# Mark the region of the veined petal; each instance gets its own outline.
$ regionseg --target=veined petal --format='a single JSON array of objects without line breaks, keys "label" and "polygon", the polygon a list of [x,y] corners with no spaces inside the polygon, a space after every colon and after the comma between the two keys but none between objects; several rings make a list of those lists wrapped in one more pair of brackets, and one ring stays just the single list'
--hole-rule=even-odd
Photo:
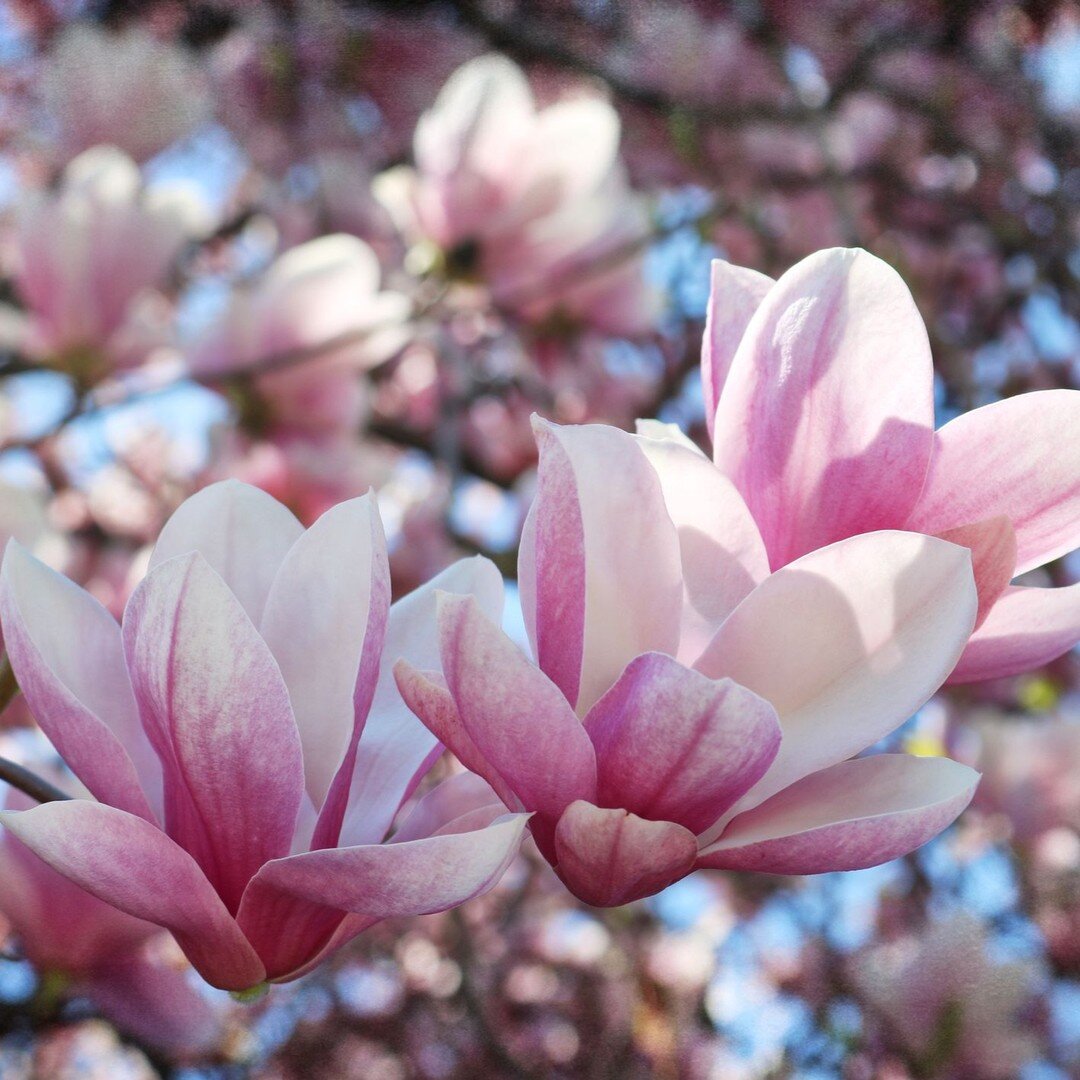
[{"label": "veined petal", "polygon": [[676,653],[683,593],[678,537],[665,506],[659,479],[633,436],[602,424],[560,427],[537,419],[534,423],[540,454],[538,494],[529,518],[536,535],[526,539],[519,562],[523,609],[538,663],[581,715],[615,680],[632,657],[651,650]]},{"label": "veined petal", "polygon": [[966,683],[1021,674],[1046,664],[1067,652],[1080,642],[1080,583],[1062,588],[1040,588],[1013,586],[1006,588],[982,625],[976,630],[949,679],[949,683]]},{"label": "veined petal", "polygon": [[505,813],[498,796],[490,785],[480,776],[467,772],[454,775],[436,786],[419,801],[393,835],[392,842],[397,843],[432,835],[459,819],[476,811],[494,806],[498,810],[492,815],[493,819]]},{"label": "veined petal", "polygon": [[649,821],[622,809],[601,809],[585,801],[575,801],[562,816],[555,833],[557,872],[572,893],[584,902],[598,907],[617,906],[658,892],[692,871],[697,853],[697,844],[693,834],[682,826],[668,821]]},{"label": "veined petal", "polygon": [[935,533],[999,515],[1008,517],[1016,533],[1017,553],[1016,576],[1080,547],[1080,443],[1075,436],[1080,427],[1080,390],[1058,389],[1020,394],[961,415],[937,431],[926,486],[907,526],[918,531]]},{"label": "veined petal", "polygon": [[660,653],[649,653],[633,660],[613,687],[591,709],[584,722],[597,756],[597,803],[603,807],[622,807],[643,818],[676,822],[694,834],[711,825],[762,776],[777,753],[781,735],[775,711],[767,701],[726,678],[715,682]]},{"label": "veined petal", "polygon": [[714,259],[711,264],[710,292],[706,312],[701,364],[702,385],[708,431],[713,436],[716,409],[735,355],[753,315],[775,283],[773,279],[752,269],[735,265],[724,260]]},{"label": "veined petal", "polygon": [[440,591],[474,596],[482,612],[498,623],[503,611],[503,580],[491,560],[475,557],[459,560],[424,585],[395,603],[390,609],[376,691],[361,739],[340,844],[350,846],[382,841],[396,813],[439,752],[437,739],[411,712],[398,690],[393,671],[396,662],[403,658],[420,668],[439,670],[440,661],[435,599]]},{"label": "veined petal", "polygon": [[738,490],[707,458],[671,439],[659,440],[638,435],[638,443],[658,474],[669,515],[677,530],[680,547],[684,593],[682,626],[677,657],[682,663],[693,664],[726,617],[769,572],[768,556],[760,534]]},{"label": "veined petal", "polygon": [[260,489],[233,479],[210,485],[185,500],[165,524],[154,547],[149,566],[153,569],[176,556],[197,551],[228,585],[255,624],[259,624],[270,587],[287,552],[304,531],[302,525],[288,509]]},{"label": "veined petal", "polygon": [[247,989],[263,980],[265,972],[257,956],[198,865],[182,848],[146,820],[102,804],[80,799],[46,804],[25,811],[0,813],[0,823],[55,870],[106,903],[134,916],[169,929],[193,965],[208,982],[223,989]]},{"label": "veined petal", "polygon": [[890,266],[862,250],[830,249],[805,258],[777,281],[753,316],[735,356],[716,413],[714,460],[741,491],[763,535],[773,569],[846,536],[882,529],[903,527],[920,494],[929,463],[933,436],[932,362],[926,330],[906,285]]},{"label": "veined petal", "polygon": [[918,848],[947,827],[970,802],[980,775],[966,766],[945,758],[918,758],[903,754],[884,754],[840,763],[807,777],[731,822],[719,840],[702,851],[698,867],[757,871],[781,874],[806,874],[859,869],[883,863]]},{"label": "veined petal", "polygon": [[199,553],[175,557],[149,573],[132,596],[124,618],[123,637],[132,681],[144,726],[165,768],[166,831],[197,859],[231,911],[235,911],[246,884],[262,864],[289,851],[304,785],[301,746],[284,681],[269,649],[232,592]]},{"label": "veined petal", "polygon": [[906,532],[881,532],[854,537],[813,553],[770,576],[740,605],[720,630],[696,667],[712,678],[729,677],[767,699],[777,709],[783,734],[780,750],[766,774],[736,806],[735,813],[749,809],[804,776],[855,755],[896,728],[938,689],[954,666],[970,634],[978,605],[968,550],[938,539]]},{"label": "veined petal", "polygon": [[148,820],[154,820],[152,805],[161,808],[161,768],[142,729],[123,656],[118,623],[91,595],[40,562],[13,540],[8,544],[0,574],[0,605],[7,649],[19,684],[39,725],[70,767],[96,798]]},{"label": "veined petal", "polygon": [[282,563],[267,598],[261,630],[285,678],[301,741],[307,790],[315,806],[322,809],[313,846],[336,844],[345,808],[359,741],[375,690],[390,604],[390,581],[385,539],[374,499],[370,494],[333,506],[295,542]]}]

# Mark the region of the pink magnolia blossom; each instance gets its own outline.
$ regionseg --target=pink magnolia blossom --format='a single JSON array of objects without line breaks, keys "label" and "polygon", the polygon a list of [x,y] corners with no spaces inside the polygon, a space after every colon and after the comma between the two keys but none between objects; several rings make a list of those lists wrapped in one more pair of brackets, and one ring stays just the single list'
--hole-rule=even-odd
[{"label": "pink magnolia blossom", "polygon": [[201,207],[188,189],[176,185],[144,190],[136,163],[114,147],[95,147],[69,163],[58,191],[29,197],[20,208],[16,232],[16,285],[28,312],[26,351],[52,362],[64,362],[80,370],[103,362],[124,367],[140,362],[166,336],[154,300],[161,302],[154,290],[166,285],[170,267],[188,239],[205,226]]},{"label": "pink magnolia blossom", "polygon": [[15,674],[42,728],[97,801],[54,802],[0,817],[7,829],[59,872],[108,904],[169,929],[196,969],[213,985],[234,991],[295,977],[380,918],[444,910],[490,888],[516,851],[526,819],[506,812],[473,777],[435,787],[385,844],[399,808],[433,762],[439,749],[433,737],[409,716],[395,689],[389,665],[401,655],[427,666],[438,660],[432,618],[436,589],[474,593],[485,611],[501,611],[501,579],[491,563],[464,560],[390,609],[385,539],[371,495],[338,505],[306,531],[287,510],[264,493],[233,481],[211,486],[185,502],[162,530],[145,577],[126,606],[122,627],[89,596],[11,543],[0,576],[0,606]]},{"label": "pink magnolia blossom", "polygon": [[375,190],[404,232],[413,239],[430,241],[441,249],[449,274],[481,277],[497,302],[534,322],[559,313],[613,334],[639,334],[651,328],[657,312],[656,298],[644,280],[640,253],[632,249],[649,231],[643,205],[629,189],[618,154],[619,119],[611,105],[597,98],[568,99],[538,110],[525,75],[506,58],[491,55],[468,62],[450,78],[432,109],[419,119],[414,140],[415,169],[400,167],[378,177]]},{"label": "pink magnolia blossom", "polygon": [[[159,1048],[174,1053],[197,1053],[211,1049],[222,1036],[221,1016],[189,981],[183,966],[171,963],[162,947],[168,938],[156,925],[134,918],[99,900],[60,875],[9,834],[0,836],[0,910],[20,942],[21,950],[43,979],[62,980],[67,994],[86,997],[127,1032]],[[4,808],[23,810],[32,804],[23,794],[8,790]]]},{"label": "pink magnolia blossom", "polygon": [[954,761],[889,754],[848,760],[895,729],[936,690],[956,660],[974,621],[976,598],[967,550],[932,537],[885,531],[842,541],[769,576],[763,543],[737,491],[698,453],[675,440],[638,437],[604,426],[558,427],[539,422],[539,489],[524,530],[519,565],[522,603],[535,663],[468,597],[442,596],[438,605],[442,677],[403,660],[395,670],[406,702],[467,767],[484,776],[509,807],[534,811],[531,828],[536,844],[574,894],[594,905],[615,905],[655,892],[699,867],[796,874],[870,866],[912,850],[946,827],[970,800],[978,774]]},{"label": "pink magnolia blossom", "polygon": [[1080,546],[1080,391],[1062,389],[1027,393],[974,410],[934,430],[933,371],[927,332],[904,282],[886,263],[861,250],[829,249],[805,258],[775,282],[752,270],[715,261],[702,364],[707,413],[717,467],[734,482],[756,520],[774,570],[818,547],[878,529],[904,529],[938,536],[971,549],[980,602],[976,629],[950,680],[968,682],[1020,673],[1057,658],[1080,641],[1080,585],[1053,590],[1009,584],[1016,578]]},{"label": "pink magnolia blossom", "polygon": [[208,116],[210,103],[207,82],[193,59],[183,49],[158,39],[142,27],[129,27],[116,33],[83,21],[70,25],[59,35],[49,56],[42,82],[46,103],[58,122],[60,143],[69,156],[96,145],[115,145],[139,161],[144,161],[192,132]]},{"label": "pink magnolia blossom", "polygon": [[860,995],[869,1003],[870,1019],[882,1018],[890,1038],[921,1064],[920,1074],[950,1080],[1008,1080],[1021,1074],[1023,1066],[1039,1055],[1040,1039],[1032,1014],[1038,992],[1038,968],[1032,960],[995,964],[989,960],[985,930],[971,915],[960,914],[931,925],[928,930],[873,947],[854,958],[851,964],[852,978]]},{"label": "pink magnolia blossom", "polygon": [[366,396],[357,373],[389,356],[403,342],[408,300],[399,293],[379,291],[380,268],[375,254],[361,239],[337,233],[304,243],[280,256],[251,290],[237,292],[223,318],[194,347],[188,360],[194,374],[211,377],[247,371],[290,354],[313,352],[312,358],[287,363],[256,376],[257,390],[270,406],[273,422],[289,429],[317,433],[358,428],[366,408]]}]

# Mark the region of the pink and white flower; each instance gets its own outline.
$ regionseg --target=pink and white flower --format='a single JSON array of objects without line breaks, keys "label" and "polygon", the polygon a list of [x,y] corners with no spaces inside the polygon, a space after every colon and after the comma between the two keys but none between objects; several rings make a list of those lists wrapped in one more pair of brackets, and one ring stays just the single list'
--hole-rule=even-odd
[{"label": "pink and white flower", "polygon": [[436,590],[470,593],[493,616],[501,610],[501,579],[492,564],[477,559],[460,562],[391,608],[385,539],[371,495],[338,505],[306,531],[287,510],[264,493],[233,481],[211,486],[186,501],[167,523],[120,625],[86,593],[11,543],[0,576],[0,608],[13,667],[41,728],[96,800],[71,800],[0,814],[2,825],[53,868],[107,904],[169,929],[195,968],[212,984],[232,991],[296,977],[357,933],[383,918],[444,910],[491,888],[515,853],[527,819],[506,812],[476,778],[448,781],[427,795],[388,840],[396,814],[441,750],[433,737],[411,717],[395,689],[389,664],[403,656],[426,667],[438,662],[432,619]]}]

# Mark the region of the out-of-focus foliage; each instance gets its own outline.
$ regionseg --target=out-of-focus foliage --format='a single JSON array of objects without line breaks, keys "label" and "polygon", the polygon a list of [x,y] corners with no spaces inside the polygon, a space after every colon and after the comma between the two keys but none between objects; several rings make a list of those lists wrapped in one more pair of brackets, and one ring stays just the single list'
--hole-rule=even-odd
[{"label": "out-of-focus foliage", "polygon": [[[932,336],[939,421],[1016,392],[1079,385],[1080,340],[1080,16],[1069,2],[595,0],[434,0],[410,4],[291,0],[13,1],[0,11],[0,458],[0,531],[20,539],[119,614],[170,511],[208,482],[232,475],[264,487],[309,523],[331,505],[374,487],[390,540],[394,593],[405,593],[462,554],[481,550],[513,577],[521,525],[536,483],[531,412],[567,423],[657,416],[706,441],[698,363],[711,257],[776,274],[821,246],[863,246],[893,264],[911,288]],[[529,849],[493,892],[456,913],[376,927],[316,972],[249,1005],[200,985],[167,938],[72,903],[14,846],[1,848],[0,1077],[451,1078],[485,1076],[759,1078],[1065,1078],[1080,1071],[1080,706],[1074,654],[1031,676],[947,691],[892,738],[895,749],[959,757],[985,772],[976,802],[954,829],[912,857],[870,871],[802,880],[699,872],[651,900],[601,913],[577,904]],[[19,699],[0,718],[4,756],[48,760]],[[57,956],[56,941],[78,921],[95,948]],[[1039,584],[1072,582],[1078,568],[1065,558],[1038,572]]]}]

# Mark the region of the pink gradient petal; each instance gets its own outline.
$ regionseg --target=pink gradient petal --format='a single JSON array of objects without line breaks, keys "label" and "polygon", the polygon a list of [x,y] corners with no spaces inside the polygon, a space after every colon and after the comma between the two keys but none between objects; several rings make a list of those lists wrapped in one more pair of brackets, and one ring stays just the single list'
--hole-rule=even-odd
[{"label": "pink gradient petal", "polygon": [[459,773],[438,784],[419,801],[393,835],[392,842],[398,843],[421,838],[435,833],[466,815],[470,815],[475,811],[496,807],[493,817],[499,816],[505,812],[497,794],[483,778],[472,773]]},{"label": "pink gradient petal", "polygon": [[1057,389],[1020,394],[963,414],[939,429],[935,436],[933,455],[926,485],[906,527],[932,534],[999,515],[1008,516],[1015,531],[1018,551],[1014,574],[1021,574],[1080,547],[1080,442],[1075,435],[1080,428],[1080,390]]},{"label": "pink gradient petal", "polygon": [[293,545],[281,565],[266,602],[261,631],[276,660],[287,685],[302,746],[307,793],[321,813],[312,846],[333,846],[339,834],[354,770],[357,747],[374,694],[390,604],[389,566],[381,520],[371,494],[333,506]]},{"label": "pink gradient petal", "polygon": [[8,653],[19,684],[39,725],[70,767],[96,798],[151,821],[156,817],[152,805],[161,807],[161,770],[140,723],[122,651],[119,624],[92,596],[39,561],[12,539],[8,545],[0,572],[0,605]]},{"label": "pink gradient petal", "polygon": [[721,628],[697,667],[711,678],[730,677],[770,701],[779,716],[784,739],[772,767],[736,806],[736,813],[748,809],[804,776],[852,756],[891,732],[919,708],[944,681],[962,651],[973,626],[977,604],[969,551],[944,541],[907,532],[880,532],[853,537],[811,554],[770,576],[743,602]]},{"label": "pink gradient petal", "polygon": [[859,869],[884,863],[916,849],[950,825],[971,800],[980,775],[965,765],[943,758],[918,758],[903,754],[884,754],[841,763],[805,778],[732,821],[719,841],[702,850],[697,866],[785,874],[806,874]]},{"label": "pink gradient petal", "polygon": [[242,990],[261,982],[265,974],[263,966],[196,862],[158,828],[142,819],[103,804],[81,800],[48,803],[22,812],[0,812],[0,823],[58,872],[103,901],[131,915],[155,923],[170,930],[193,965],[208,982],[223,989]]},{"label": "pink gradient petal", "polygon": [[232,592],[199,553],[179,556],[153,570],[133,593],[124,618],[123,639],[140,714],[165,770],[166,831],[197,859],[231,911],[235,911],[247,882],[264,863],[289,851],[304,785],[301,746],[284,681],[269,649]]},{"label": "pink gradient petal", "polygon": [[198,551],[235,594],[253,622],[258,626],[271,585],[288,550],[303,533],[303,527],[288,509],[262,490],[233,479],[210,485],[185,500],[165,524],[154,547],[149,566],[153,569],[178,555]]},{"label": "pink gradient petal", "polygon": [[861,250],[829,249],[807,257],[782,276],[754,314],[735,357],[715,415],[714,460],[741,491],[760,528],[774,568],[844,537],[879,529],[902,528],[918,499],[929,463],[933,434],[932,362],[926,331],[910,294],[899,275],[881,260]]},{"label": "pink gradient petal", "polygon": [[1006,588],[982,625],[976,630],[949,679],[949,683],[966,683],[1021,674],[1039,667],[1059,657],[1080,643],[1080,583],[1062,588],[1039,588],[1012,586]]},{"label": "pink gradient petal", "polygon": [[678,533],[684,585],[683,617],[677,659],[691,665],[700,655],[724,619],[769,572],[768,558],[762,538],[738,490],[702,454],[670,438],[660,439],[638,435],[636,440],[659,476],[667,509]]},{"label": "pink gradient petal", "polygon": [[[535,537],[527,540],[519,563],[523,605],[537,661],[581,715],[609,688],[632,657],[651,650],[674,653],[677,649],[683,592],[678,536],[667,512],[659,479],[633,436],[614,428],[597,425],[559,427],[537,419],[533,422],[540,451],[539,486],[533,514]],[[627,582],[633,582],[632,597],[627,596]]]},{"label": "pink gradient petal", "polygon": [[1013,577],[1017,551],[1016,535],[1008,518],[1003,515],[985,521],[944,530],[936,534],[941,539],[967,548],[971,551],[973,570],[979,601],[975,627],[981,626],[995,603],[1005,590]]},{"label": "pink gradient petal", "polygon": [[596,766],[592,745],[580,721],[556,686],[519,649],[496,624],[489,621],[472,598],[442,594],[439,604],[443,670],[462,725],[492,773],[502,778],[525,807],[552,821],[575,799],[595,796]]},{"label": "pink gradient petal", "polygon": [[621,807],[650,820],[674,821],[696,834],[711,825],[764,774],[776,754],[782,736],[775,711],[768,702],[726,678],[715,682],[661,654],[651,652],[633,660],[613,687],[592,707],[584,722],[597,754],[597,804],[606,807]]},{"label": "pink gradient petal", "polygon": [[773,279],[752,269],[735,265],[724,260],[714,259],[711,264],[710,287],[702,349],[701,370],[707,428],[712,437],[716,410],[735,354],[753,315],[775,283]]},{"label": "pink gradient petal", "polygon": [[421,668],[438,669],[440,665],[435,599],[440,591],[474,596],[482,612],[498,623],[503,611],[503,580],[495,565],[481,556],[460,560],[391,606],[375,694],[359,746],[349,801],[339,843],[352,846],[383,840],[400,806],[441,751],[436,738],[411,712],[398,691],[392,668],[401,657]]},{"label": "pink gradient petal", "polygon": [[555,846],[558,859],[557,872],[571,892],[586,903],[599,907],[617,906],[658,892],[692,871],[697,853],[697,844],[692,832],[673,822],[647,820],[621,809],[601,809],[585,801],[574,801],[560,818],[555,835]]}]

